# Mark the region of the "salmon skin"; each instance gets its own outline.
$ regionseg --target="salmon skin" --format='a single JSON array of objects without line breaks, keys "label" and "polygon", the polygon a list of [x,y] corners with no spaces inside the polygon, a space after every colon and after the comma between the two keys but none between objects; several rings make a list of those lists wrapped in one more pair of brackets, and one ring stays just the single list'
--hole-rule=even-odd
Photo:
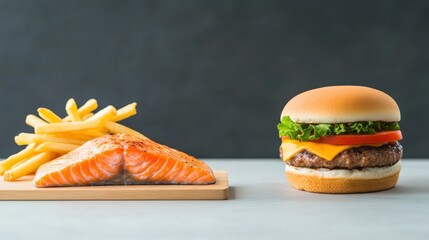
[{"label": "salmon skin", "polygon": [[37,171],[33,182],[36,187],[103,185],[146,184],[213,184],[216,180],[210,167],[203,162],[182,152],[157,143],[151,140],[138,138],[124,134],[116,134],[103,136],[89,141],[80,147],[50,162],[43,164]]}]

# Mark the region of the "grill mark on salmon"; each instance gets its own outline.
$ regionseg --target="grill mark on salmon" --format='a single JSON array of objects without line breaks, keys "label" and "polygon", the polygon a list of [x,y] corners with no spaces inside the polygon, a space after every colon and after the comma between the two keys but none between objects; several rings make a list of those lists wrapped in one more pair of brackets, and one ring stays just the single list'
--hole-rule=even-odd
[{"label": "grill mark on salmon", "polygon": [[89,141],[80,147],[50,162],[46,163],[39,168],[34,179],[34,186],[39,187],[95,185],[106,184],[211,184],[215,182],[215,178],[212,171],[209,166],[195,158],[179,151],[157,143],[148,139],[141,139],[124,134],[111,135],[103,136],[93,140]]}]

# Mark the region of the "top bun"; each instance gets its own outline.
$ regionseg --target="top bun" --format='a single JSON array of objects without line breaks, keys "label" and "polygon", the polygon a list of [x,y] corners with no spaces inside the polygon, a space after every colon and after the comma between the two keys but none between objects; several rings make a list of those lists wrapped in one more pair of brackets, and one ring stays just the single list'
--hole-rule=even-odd
[{"label": "top bun", "polygon": [[281,117],[286,116],[290,116],[293,121],[300,123],[342,123],[364,121],[398,122],[400,119],[400,111],[396,102],[390,96],[383,92],[372,88],[360,86],[331,86],[314,89],[304,92],[294,97],[287,103],[282,112]]}]

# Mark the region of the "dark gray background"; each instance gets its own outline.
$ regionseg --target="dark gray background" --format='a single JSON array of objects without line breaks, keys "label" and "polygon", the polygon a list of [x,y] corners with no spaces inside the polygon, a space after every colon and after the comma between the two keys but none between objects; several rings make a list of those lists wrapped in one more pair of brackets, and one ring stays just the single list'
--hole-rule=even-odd
[{"label": "dark gray background", "polygon": [[402,111],[401,125],[404,136],[405,157],[428,157],[429,115],[428,111],[429,69],[429,1],[0,1],[0,122],[1,156],[6,156],[18,150],[13,141],[14,134],[32,130],[23,123],[27,113],[35,113],[37,107],[43,106],[64,114],[64,104],[68,98],[74,97],[80,105],[89,98],[97,98],[101,106],[112,104],[119,107],[133,101],[138,101],[138,115],[124,122],[154,139],[200,157],[277,157],[279,143],[276,127],[282,107],[291,97],[306,89],[335,84],[354,84],[371,86],[386,92],[396,99]]}]

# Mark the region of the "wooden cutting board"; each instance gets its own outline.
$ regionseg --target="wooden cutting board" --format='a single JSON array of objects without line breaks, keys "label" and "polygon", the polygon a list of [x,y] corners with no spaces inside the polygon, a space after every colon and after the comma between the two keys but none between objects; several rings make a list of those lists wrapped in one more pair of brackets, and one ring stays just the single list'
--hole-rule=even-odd
[{"label": "wooden cutting board", "polygon": [[213,171],[217,180],[215,184],[207,185],[130,185],[108,186],[93,186],[71,187],[39,188],[34,187],[32,183],[33,176],[26,176],[14,182],[9,182],[3,181],[3,177],[0,177],[0,200],[223,200],[228,199],[229,190],[228,181],[228,176],[226,171]]}]

